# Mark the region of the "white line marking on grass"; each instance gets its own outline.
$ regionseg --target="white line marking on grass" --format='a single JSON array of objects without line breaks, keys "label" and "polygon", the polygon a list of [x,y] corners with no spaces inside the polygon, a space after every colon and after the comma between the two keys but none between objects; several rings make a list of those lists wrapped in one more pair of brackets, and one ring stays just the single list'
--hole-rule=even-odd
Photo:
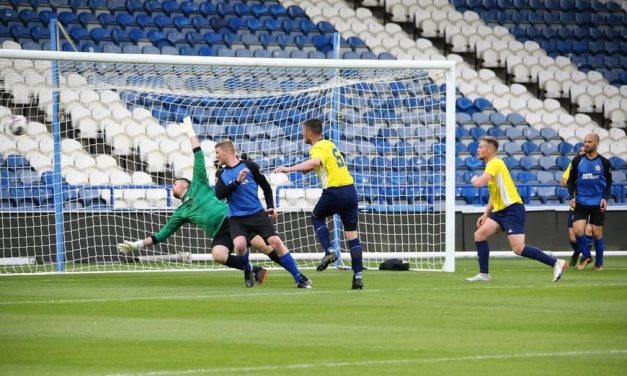
[{"label": "white line marking on grass", "polygon": [[270,366],[262,366],[219,368],[204,368],[181,370],[158,371],[148,372],[116,373],[106,375],[108,376],[148,376],[177,375],[237,373],[261,371],[284,370],[319,368],[334,368],[377,365],[419,363],[438,363],[472,361],[522,359],[542,357],[543,358],[572,357],[577,357],[589,355],[618,355],[627,354],[627,349],[610,349],[606,350],[589,350],[575,351],[504,354],[473,355],[453,357],[381,360],[323,363],[315,364],[311,363]]},{"label": "white line marking on grass", "polygon": [[[528,289],[542,287],[542,285],[522,285],[500,286],[489,285],[484,283],[478,284],[477,283],[469,284],[465,283],[466,286],[447,288],[431,287],[433,288],[408,288],[386,289],[369,289],[357,291],[345,290],[317,290],[286,292],[271,291],[266,293],[218,294],[206,295],[147,296],[137,297],[115,298],[75,299],[43,300],[17,301],[0,301],[0,306],[15,305],[58,304],[85,304],[111,302],[153,301],[182,300],[194,300],[251,297],[278,296],[286,296],[335,293],[342,294],[359,294],[379,292],[409,292],[432,291],[457,291],[489,289]],[[627,283],[620,283],[578,284],[561,284],[550,284],[556,288],[615,287],[627,286]]]}]

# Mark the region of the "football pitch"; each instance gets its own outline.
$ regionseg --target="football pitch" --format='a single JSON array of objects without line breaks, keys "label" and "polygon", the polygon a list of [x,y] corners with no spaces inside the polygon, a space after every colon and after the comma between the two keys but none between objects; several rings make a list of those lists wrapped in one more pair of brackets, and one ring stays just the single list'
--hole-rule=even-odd
[{"label": "football pitch", "polygon": [[296,289],[288,273],[274,269],[264,284],[245,289],[242,274],[231,271],[20,276],[0,277],[0,375],[120,375],[137,376],[170,375],[514,375],[624,375],[627,368],[627,257],[607,257],[604,272],[567,270],[561,282],[551,283],[552,270],[533,261],[517,258],[491,260],[493,281],[486,283],[465,283],[464,278],[476,274],[476,260],[457,260],[456,273],[394,272],[366,271],[364,291],[350,291],[351,272],[328,270],[321,274],[309,269],[305,273],[315,282],[311,290]]}]

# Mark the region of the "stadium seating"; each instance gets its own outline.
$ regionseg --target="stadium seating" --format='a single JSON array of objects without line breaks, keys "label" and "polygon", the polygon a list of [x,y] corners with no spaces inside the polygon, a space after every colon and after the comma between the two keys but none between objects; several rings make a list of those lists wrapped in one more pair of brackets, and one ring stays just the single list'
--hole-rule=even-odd
[{"label": "stadium seating", "polygon": [[[303,1],[302,9],[295,1],[273,2],[178,2],[108,1],[80,5],[59,12],[59,20],[70,32],[81,50],[106,52],[265,57],[326,58],[332,49],[330,34],[338,29],[347,48],[343,57],[368,58],[413,58],[436,57],[441,53],[425,37],[415,41],[393,24],[382,26],[366,8],[354,10],[343,4],[326,5]],[[500,9],[497,1],[457,1],[449,2],[434,1],[404,6],[405,2],[391,4],[389,10],[397,21],[423,10],[423,5],[429,3],[429,17],[416,18],[416,24],[426,36],[463,36],[459,44],[470,51],[477,49],[482,60],[497,67],[524,67],[520,75],[533,82],[548,60],[551,72],[569,72],[569,82],[582,76],[570,75],[575,66],[557,58],[546,59],[538,45],[546,45],[550,51],[580,55],[596,52],[603,54],[599,59],[586,59],[585,64],[605,64],[607,71],[601,71],[608,78],[615,68],[624,70],[614,39],[625,35],[600,30],[592,25],[620,25],[624,18],[607,15],[605,8],[587,16],[573,14],[572,21],[565,15],[556,19],[531,13],[517,14],[511,9]],[[536,100],[523,86],[505,85],[489,70],[476,71],[464,63],[459,65],[459,83],[463,93],[456,101],[458,126],[456,133],[459,166],[470,171],[480,170],[483,164],[475,156],[478,137],[488,134],[507,141],[502,143],[502,151],[511,158],[508,165],[539,173],[533,179],[523,174],[523,179],[548,181],[548,176],[540,173],[561,167],[559,157],[573,157],[572,141],[562,136],[562,128],[577,124],[574,119],[568,124],[545,115],[549,107],[560,114],[567,112],[553,102]],[[149,98],[133,99],[134,93],[117,93],[119,98],[96,110],[88,106],[88,94],[77,91],[75,96],[65,98],[67,102],[83,103],[70,114],[73,126],[81,131],[81,138],[99,137],[97,129],[105,129],[105,142],[113,147],[112,155],[125,155],[132,149],[140,146],[142,162],[147,163],[149,171],[163,171],[171,160],[170,153],[175,147],[171,139],[160,143],[158,152],[141,142],[141,135],[150,123],[162,128],[169,122],[182,120],[186,113],[177,103],[150,102]],[[384,158],[369,163],[386,171],[400,171],[416,152],[420,154],[421,146],[404,141],[412,136],[372,123],[373,113],[356,107],[349,119],[351,124],[368,123],[375,126],[374,133],[382,137],[374,144],[364,137],[354,142],[355,152],[363,156]],[[0,37],[18,42],[25,48],[44,47],[49,37],[45,23],[56,10],[41,10],[22,5],[21,12],[3,11],[1,24],[14,23]],[[575,100],[577,106],[606,112],[613,125],[624,124],[624,107],[620,103],[622,92],[607,90],[590,94],[586,88],[585,95]],[[204,127],[199,133],[211,140],[224,133],[236,139],[254,134],[239,125]],[[128,135],[102,123],[106,113],[120,114],[137,125]],[[624,132],[607,144],[607,155],[624,161]],[[298,133],[282,125],[278,131],[287,130],[291,140],[276,146],[285,152],[295,151]],[[577,86],[560,82],[556,91],[560,96],[578,92]],[[77,170],[71,177],[79,181],[101,181],[103,171],[82,178]],[[512,24],[511,33],[502,27],[488,27],[481,19]],[[551,25],[564,23],[588,26],[575,28],[571,34]],[[203,123],[213,115],[199,110],[193,116],[196,122]],[[130,110],[139,102],[151,106],[144,114]],[[386,163],[394,146],[407,158],[396,158]],[[20,85],[13,85],[12,98],[31,99],[19,93]],[[271,142],[271,135],[258,130],[253,137]],[[12,178],[33,181],[33,174],[22,173],[19,177],[14,173]],[[542,82],[546,89],[557,79],[555,75]],[[595,75],[584,75],[581,82],[591,84]],[[138,83],[149,78],[139,74],[130,80]],[[179,160],[177,169],[182,172],[189,166]],[[86,158],[72,158],[73,163],[89,163]],[[40,158],[29,158],[33,165],[42,163]],[[425,138],[427,134],[421,129],[414,136]],[[270,156],[264,155],[263,164],[271,163]],[[544,127],[550,119],[557,127]],[[27,153],[28,143],[23,143],[21,151]],[[392,143],[395,138],[401,138],[404,143]],[[112,111],[121,107],[127,111]]]}]

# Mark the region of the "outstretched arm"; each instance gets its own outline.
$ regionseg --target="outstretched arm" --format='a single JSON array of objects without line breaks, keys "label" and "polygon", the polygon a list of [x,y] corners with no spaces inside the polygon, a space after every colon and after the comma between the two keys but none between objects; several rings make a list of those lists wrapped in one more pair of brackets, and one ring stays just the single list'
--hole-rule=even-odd
[{"label": "outstretched arm", "polygon": [[128,254],[143,248],[149,246],[153,245],[153,237],[148,237],[142,240],[132,241],[126,240],[118,244],[117,247],[118,251],[125,254]]},{"label": "outstretched arm", "polygon": [[483,173],[483,174],[479,176],[477,175],[473,176],[471,180],[471,183],[474,187],[479,188],[485,186],[492,177],[492,175],[488,173]]},{"label": "outstretched arm", "polygon": [[313,158],[308,160],[290,167],[282,166],[277,167],[272,171],[275,173],[299,171],[305,172],[309,172],[317,167],[321,164],[321,160],[317,158]]},{"label": "outstretched arm", "polygon": [[179,229],[187,221],[179,214],[181,213],[176,210],[167,222],[161,229],[160,231],[142,240],[130,241],[125,240],[117,245],[118,251],[126,254],[131,253],[143,248],[162,242]]}]

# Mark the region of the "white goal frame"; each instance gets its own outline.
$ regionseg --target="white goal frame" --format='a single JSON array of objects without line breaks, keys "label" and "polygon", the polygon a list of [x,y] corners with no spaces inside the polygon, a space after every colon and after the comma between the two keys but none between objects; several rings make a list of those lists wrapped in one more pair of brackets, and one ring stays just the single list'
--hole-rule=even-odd
[{"label": "white goal frame", "polygon": [[[162,55],[93,53],[16,50],[0,50],[0,59],[22,59],[51,61],[53,65],[52,71],[55,75],[55,63],[65,61],[73,62],[147,64],[246,67],[291,68],[363,69],[375,69],[380,68],[391,69],[437,69],[444,73],[446,86],[446,149],[445,186],[445,251],[439,255],[444,257],[442,271],[449,272],[455,271],[455,118],[456,89],[455,80],[455,61],[373,60],[307,59],[249,58],[209,57]],[[408,256],[420,258],[426,256],[417,252],[413,254],[402,254],[386,253],[385,257],[399,257]],[[57,255],[63,255],[62,242],[57,239]],[[55,171],[60,171],[60,158],[55,158]],[[428,257],[438,256],[430,252]],[[64,267],[60,266],[57,271],[62,271]],[[369,257],[369,253],[364,253],[365,258]],[[382,257],[379,252],[376,257]],[[312,255],[303,255],[307,257]]]}]

